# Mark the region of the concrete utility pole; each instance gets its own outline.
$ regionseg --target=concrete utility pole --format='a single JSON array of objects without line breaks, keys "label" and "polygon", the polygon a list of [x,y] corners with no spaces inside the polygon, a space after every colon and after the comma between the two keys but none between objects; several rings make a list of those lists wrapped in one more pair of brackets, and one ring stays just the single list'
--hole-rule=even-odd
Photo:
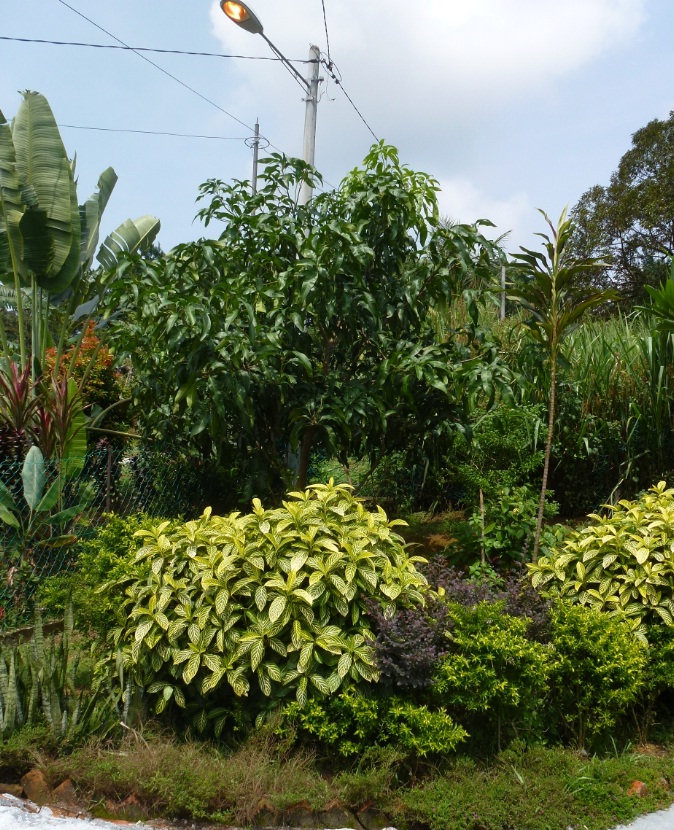
[{"label": "concrete utility pole", "polygon": [[[318,95],[319,85],[321,80],[319,76],[320,70],[320,48],[311,44],[309,56],[309,70],[307,82],[308,94],[306,100],[303,149],[303,160],[309,164],[315,167],[315,153]],[[300,191],[299,204],[304,206],[311,200],[313,193],[313,188],[303,181]]]},{"label": "concrete utility pole", "polygon": [[258,160],[259,154],[260,135],[259,126],[259,120],[256,119],[254,137],[252,142],[253,152],[253,167],[251,187],[253,195],[255,195],[257,191]]},{"label": "concrete utility pole", "polygon": [[504,321],[506,316],[506,267],[502,265],[501,276],[501,294],[500,317],[500,321]]}]

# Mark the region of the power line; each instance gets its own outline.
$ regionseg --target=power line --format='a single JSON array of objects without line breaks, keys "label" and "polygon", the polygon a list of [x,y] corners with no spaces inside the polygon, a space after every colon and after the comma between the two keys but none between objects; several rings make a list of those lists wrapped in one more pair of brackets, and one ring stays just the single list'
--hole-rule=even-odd
[{"label": "power line", "polygon": [[57,0],[63,5],[123,46],[134,52],[139,57],[182,86],[226,115],[234,120],[252,133],[254,129],[215,102],[172,74],[140,52],[134,49],[100,25],[72,6],[63,0]]},{"label": "power line", "polygon": [[[215,102],[204,95],[147,57],[139,50],[132,47],[64,0],[57,1],[110,37],[126,49],[135,53],[142,59],[176,82],[238,123],[254,134],[254,129]],[[342,87],[342,89],[354,108],[370,131],[374,135],[371,129]],[[270,146],[283,155],[287,154],[265,137],[261,137],[268,141]],[[332,63],[330,67],[326,67],[337,84],[341,84],[332,70]],[[326,184],[335,187],[325,180]]]},{"label": "power line", "polygon": [[345,89],[341,77],[341,72],[338,77],[339,70],[334,62],[322,59],[321,63],[328,72],[335,83],[342,91],[354,110],[377,142],[379,139],[370,126],[361,112]]},{"label": "power line", "polygon": [[329,37],[327,20],[326,13],[325,0],[321,0],[322,4],[323,19],[324,23],[326,39],[327,54],[328,62],[331,66],[332,63],[330,53],[330,44]]},{"label": "power line", "polygon": [[246,137],[230,137],[196,134],[188,134],[163,131],[143,130],[139,129],[115,128],[66,124],[58,124],[59,128],[65,128],[82,130],[101,131],[120,133],[128,133],[150,135],[178,137],[184,138],[205,139],[228,141],[246,141]]},{"label": "power line", "polygon": [[[220,58],[281,62],[286,60],[278,57],[215,53],[199,51],[192,51],[144,47],[133,47],[125,45],[66,41],[60,41],[43,39],[0,36],[0,40],[28,43],[55,45],[60,46],[83,47],[138,52],[144,52]],[[299,63],[307,63],[310,61],[298,59],[286,59],[290,62]]]}]

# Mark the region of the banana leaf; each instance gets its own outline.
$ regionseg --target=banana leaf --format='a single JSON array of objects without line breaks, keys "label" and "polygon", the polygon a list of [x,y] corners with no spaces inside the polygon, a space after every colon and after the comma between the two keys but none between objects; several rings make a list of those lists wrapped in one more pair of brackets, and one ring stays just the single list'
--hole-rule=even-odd
[{"label": "banana leaf", "polygon": [[28,91],[23,93],[24,99],[12,126],[12,134],[16,155],[16,162],[19,178],[34,189],[40,208],[46,212],[47,219],[46,228],[53,245],[53,262],[49,274],[36,276],[39,285],[50,290],[63,290],[77,274],[77,267],[73,268],[73,261],[79,266],[80,232],[79,208],[73,172],[54,117],[46,98],[38,93]]},{"label": "banana leaf", "polygon": [[128,219],[123,223],[105,239],[97,255],[97,260],[106,268],[115,267],[121,253],[132,253],[138,249],[152,243],[160,229],[160,220],[150,215],[144,215],[134,220]]}]

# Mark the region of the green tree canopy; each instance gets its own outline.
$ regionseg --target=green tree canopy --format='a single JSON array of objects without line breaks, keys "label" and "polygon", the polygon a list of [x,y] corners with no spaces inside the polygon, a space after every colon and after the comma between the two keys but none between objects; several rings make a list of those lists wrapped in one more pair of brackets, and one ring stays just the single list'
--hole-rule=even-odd
[{"label": "green tree canopy", "polygon": [[126,278],[115,280],[107,301],[123,313],[111,325],[112,342],[118,353],[130,357],[136,384],[135,393],[144,429],[164,437],[182,435],[203,451],[245,460],[249,474],[275,488],[287,477],[288,447],[299,454],[298,484],[304,485],[311,450],[318,448],[341,459],[369,457],[373,463],[386,452],[412,440],[430,445],[436,437],[466,422],[466,412],[477,395],[490,394],[501,376],[494,355],[484,356],[474,326],[461,338],[437,344],[428,310],[449,303],[466,270],[490,269],[494,249],[475,226],[440,227],[434,179],[403,166],[394,147],[375,144],[363,165],[350,173],[337,190],[320,194],[307,206],[297,205],[300,181],[317,175],[305,163],[273,154],[265,163],[258,192],[252,195],[247,182],[210,181],[202,186],[200,198],[209,201],[200,214],[206,223],[224,223],[220,238],[181,245],[158,261],[128,261],[121,267]]},{"label": "green tree canopy", "polygon": [[604,288],[608,284],[618,287],[629,301],[644,301],[644,285],[657,285],[667,276],[667,262],[674,254],[674,110],[667,120],[654,119],[632,136],[632,147],[622,157],[617,169],[612,175],[608,186],[596,185],[584,193],[572,212],[572,218],[576,226],[573,243],[575,253],[581,257],[599,257],[610,266],[605,272],[593,272],[593,280]]}]

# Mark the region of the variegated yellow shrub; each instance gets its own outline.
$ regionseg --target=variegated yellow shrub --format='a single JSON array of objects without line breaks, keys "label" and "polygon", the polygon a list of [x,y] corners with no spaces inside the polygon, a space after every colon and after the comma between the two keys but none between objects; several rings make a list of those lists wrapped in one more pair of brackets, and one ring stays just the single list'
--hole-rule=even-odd
[{"label": "variegated yellow shrub", "polygon": [[614,506],[607,506],[608,515],[591,514],[592,523],[572,533],[555,552],[528,566],[533,585],[547,595],[556,596],[619,616],[623,615],[631,620],[633,629],[639,638],[645,639],[647,623],[674,624],[674,490],[662,481],[634,501],[623,500]]},{"label": "variegated yellow shrub", "polygon": [[[110,654],[110,666],[120,668],[153,697],[155,712],[161,712],[170,701],[193,708],[199,729],[211,718],[221,729],[235,697],[249,697],[251,711],[265,709],[264,699],[281,699],[292,693],[302,705],[311,691],[322,696],[335,692],[345,682],[373,681],[377,678],[368,617],[364,615],[366,599],[386,605],[423,600],[420,591],[426,581],[415,569],[416,558],[408,555],[404,541],[393,529],[400,521],[389,521],[381,507],[372,512],[343,485],[331,483],[290,494],[279,509],[264,509],[256,498],[251,514],[217,517],[206,510],[201,518],[177,527],[165,522],[136,534],[143,541],[137,555],[137,571],[124,580],[126,597],[121,603],[118,626],[111,635],[121,661]],[[120,592],[120,581],[103,589]]]}]

